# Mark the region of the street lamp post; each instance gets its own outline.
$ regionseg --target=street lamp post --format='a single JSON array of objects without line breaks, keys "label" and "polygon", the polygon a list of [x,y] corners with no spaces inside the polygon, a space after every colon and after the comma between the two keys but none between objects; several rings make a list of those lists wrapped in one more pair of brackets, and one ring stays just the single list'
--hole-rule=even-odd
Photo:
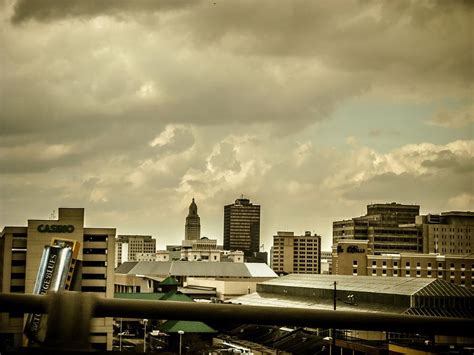
[{"label": "street lamp post", "polygon": [[144,340],[143,351],[145,354],[146,350],[146,328],[148,320],[149,319],[143,319],[144,327]]},{"label": "street lamp post", "polygon": [[178,331],[179,337],[179,355],[183,354],[182,353],[182,336],[184,333],[184,331],[180,330]]}]

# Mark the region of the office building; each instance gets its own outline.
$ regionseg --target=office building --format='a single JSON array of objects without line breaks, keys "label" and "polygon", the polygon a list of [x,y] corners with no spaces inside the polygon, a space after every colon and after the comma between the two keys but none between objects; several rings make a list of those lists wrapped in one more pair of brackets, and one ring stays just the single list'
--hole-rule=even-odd
[{"label": "office building", "polygon": [[473,288],[474,254],[458,255],[448,255],[416,253],[384,254],[376,255],[372,255],[368,247],[368,241],[348,240],[338,242],[337,267],[333,272],[338,275],[369,276],[392,277],[432,278],[443,280],[464,287],[469,288]]},{"label": "office building", "polygon": [[191,203],[189,207],[189,212],[187,218],[186,216],[185,233],[185,240],[199,240],[200,238],[200,218],[198,214],[197,207],[194,198],[193,198]]},{"label": "office building", "polygon": [[316,234],[312,235],[310,231],[306,231],[304,235],[295,236],[293,232],[285,232],[279,231],[273,238],[272,268],[276,273],[281,274],[297,273],[306,274],[317,274],[321,273],[321,236]]},{"label": "office building", "polygon": [[236,200],[234,204],[226,205],[224,208],[224,249],[229,250],[239,250],[243,251],[246,257],[250,257],[259,252],[260,246],[260,205],[255,205],[250,202],[250,200],[242,197],[242,198]]},{"label": "office building", "polygon": [[150,236],[146,235],[119,235],[116,239],[116,253],[115,255],[116,259],[115,265],[117,266],[124,262],[129,261],[137,261],[137,253],[154,254],[156,251],[156,240]]},{"label": "office building", "polygon": [[443,212],[439,215],[431,214],[416,217],[416,225],[421,231],[423,238],[423,253],[437,253],[449,255],[460,255],[469,254],[474,252],[474,247],[470,244],[473,242],[474,220],[474,212],[468,212],[453,211],[449,212]]},{"label": "office building", "polygon": [[[65,240],[70,241],[78,247],[75,263],[74,273],[68,289],[75,291],[94,292],[100,297],[113,298],[114,286],[114,240],[116,232],[115,228],[92,228],[84,226],[84,208],[58,208],[58,220],[41,220],[31,219],[27,221],[27,226],[5,226],[0,236],[0,293],[24,293],[29,294],[33,293],[36,281],[45,250],[52,244],[52,240]],[[3,342],[14,346],[20,346],[23,342],[23,329],[26,316],[20,313],[12,312],[0,314],[0,336]],[[112,319],[100,317],[93,319],[91,326],[91,343],[95,349],[112,350]],[[56,267],[61,268],[59,262]]]},{"label": "office building", "polygon": [[421,231],[416,227],[415,222],[416,217],[419,213],[419,205],[406,205],[393,202],[385,204],[373,204],[367,206],[367,213],[365,216],[357,217],[347,220],[337,221],[333,222],[333,249],[337,247],[338,241],[347,239],[354,240],[369,240],[368,246],[374,254],[389,253],[412,252],[422,252],[423,250]]}]

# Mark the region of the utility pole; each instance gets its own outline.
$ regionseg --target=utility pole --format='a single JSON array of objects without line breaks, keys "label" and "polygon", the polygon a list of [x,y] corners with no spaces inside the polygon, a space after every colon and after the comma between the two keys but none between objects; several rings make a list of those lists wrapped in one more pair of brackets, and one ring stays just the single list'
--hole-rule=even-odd
[{"label": "utility pole", "polygon": [[[337,283],[338,282],[334,281],[333,300],[333,310],[336,311],[337,292],[337,288],[336,287]],[[335,349],[336,343],[336,329],[334,328],[332,328],[332,349],[336,350]]]}]

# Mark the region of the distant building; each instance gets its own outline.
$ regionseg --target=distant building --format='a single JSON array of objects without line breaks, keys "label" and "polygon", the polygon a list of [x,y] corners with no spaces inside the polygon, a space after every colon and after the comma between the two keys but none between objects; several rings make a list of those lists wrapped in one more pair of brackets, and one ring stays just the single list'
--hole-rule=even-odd
[{"label": "distant building", "polygon": [[287,273],[316,274],[321,273],[321,236],[316,234],[312,235],[308,230],[304,235],[299,236],[295,236],[293,232],[285,232],[279,231],[273,238],[273,242],[272,269],[277,273],[289,274]]},{"label": "distant building", "polygon": [[[47,247],[51,245],[53,239],[78,243],[79,249],[69,290],[73,291],[92,292],[103,298],[113,298],[114,272],[113,266],[116,228],[93,228],[84,226],[84,208],[58,208],[58,220],[45,220],[29,219],[26,226],[5,226],[0,235],[0,293],[10,293],[32,294],[34,289],[40,267],[40,263]],[[23,337],[24,313],[12,312],[10,313],[0,313],[0,339],[2,345],[8,344],[14,347],[21,346]],[[95,317],[90,330],[92,347],[101,350],[112,350],[113,331],[112,318]],[[62,268],[59,262],[56,267]]]},{"label": "distant building", "polygon": [[115,245],[116,243],[115,265],[117,266],[126,261],[137,261],[137,253],[145,254],[156,253],[156,240],[150,236],[144,235],[120,235],[116,238]]},{"label": "distant building", "polygon": [[421,231],[415,225],[415,221],[416,217],[419,213],[419,205],[407,205],[393,202],[385,204],[373,204],[367,206],[367,213],[365,216],[357,217],[347,220],[337,221],[333,222],[333,249],[336,248],[338,241],[347,239],[354,240],[369,240],[368,247],[374,254],[389,253],[412,252],[422,252],[423,248]]},{"label": "distant building", "polygon": [[330,251],[321,251],[321,274],[331,274],[332,272],[332,252]]},{"label": "distant building", "polygon": [[189,207],[189,212],[187,218],[186,216],[185,233],[185,240],[199,240],[200,238],[200,218],[198,214],[197,207],[194,198],[193,198],[191,203]]},{"label": "distant building", "polygon": [[136,261],[157,261],[157,253],[136,253],[135,256]]},{"label": "distant building", "polygon": [[334,271],[334,274],[341,275],[366,276],[397,277],[430,278],[440,279],[454,284],[469,288],[473,288],[474,254],[458,255],[450,255],[411,253],[389,254],[373,255],[368,252],[368,241],[348,240],[338,242],[337,267]]},{"label": "distant building", "polygon": [[197,240],[187,240],[183,241],[180,260],[199,261],[219,262],[221,259],[221,251],[217,249],[217,240],[209,239],[204,237]]},{"label": "distant building", "polygon": [[224,208],[224,249],[229,250],[242,250],[246,256],[250,257],[254,253],[260,252],[260,205],[255,205],[250,203],[250,199],[241,198],[236,200],[234,204],[226,205]]},{"label": "distant building", "polygon": [[226,262],[213,262],[213,263],[193,261],[174,261],[170,262],[130,262],[124,263],[115,271],[115,292],[133,293],[146,292],[157,292],[158,284],[167,277],[172,276],[177,280],[180,286],[209,287],[217,289],[217,294],[220,299],[224,299],[244,294],[255,291],[256,283],[278,277],[266,264],[260,263]]},{"label": "distant building", "polygon": [[474,245],[470,245],[473,241],[474,227],[474,212],[466,212],[453,211],[449,212],[443,212],[439,215],[431,214],[416,217],[416,226],[421,230],[423,237],[423,253],[437,253],[449,255],[461,254],[459,255],[469,254],[474,252]]}]

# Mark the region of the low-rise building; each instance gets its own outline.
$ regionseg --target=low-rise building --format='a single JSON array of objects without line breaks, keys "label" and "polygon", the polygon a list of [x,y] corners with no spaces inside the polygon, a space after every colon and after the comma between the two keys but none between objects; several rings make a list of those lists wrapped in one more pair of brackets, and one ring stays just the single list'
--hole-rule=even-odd
[{"label": "low-rise building", "polygon": [[338,243],[337,263],[337,267],[333,272],[338,275],[369,276],[394,277],[433,278],[441,279],[454,284],[470,288],[474,287],[473,283],[474,261],[474,254],[464,255],[451,255],[412,253],[388,254],[373,255],[368,246],[368,241],[352,240],[345,240]]},{"label": "low-rise building", "polygon": [[312,235],[308,230],[304,235],[295,236],[293,232],[287,232],[279,231],[273,238],[272,267],[275,272],[280,274],[297,273],[305,273],[316,274],[321,273],[321,236],[316,234]]},{"label": "low-rise building", "polygon": [[152,238],[152,236],[146,235],[120,235],[116,238],[115,245],[116,243],[115,254],[115,263],[116,267],[122,263],[128,261],[137,261],[137,253],[144,254],[151,254],[156,252],[156,239]]},{"label": "low-rise building", "polygon": [[278,277],[267,265],[262,263],[216,262],[212,263],[193,261],[173,261],[171,262],[131,262],[123,263],[115,272],[115,292],[125,293],[154,292],[158,291],[159,283],[167,277],[172,276],[178,281],[180,286],[207,287],[216,288],[218,299],[225,299],[241,294],[245,294],[255,289],[256,283]]},{"label": "low-rise building", "polygon": [[[333,310],[335,298],[337,310],[371,313],[388,313],[431,316],[436,317],[474,318],[474,290],[458,286],[437,278],[419,278],[375,277],[367,276],[291,274],[257,284],[257,292],[231,299],[231,303],[246,305],[328,310]],[[345,329],[340,331],[345,339],[337,338],[336,343],[337,347],[366,352],[372,348],[372,353],[387,353],[389,342],[398,341],[402,338],[417,338],[415,334],[402,334],[393,332],[377,331],[368,331]],[[474,342],[474,337],[448,337],[437,334],[433,339],[435,344],[454,344],[471,346]],[[337,287],[335,292],[334,283]]]}]

